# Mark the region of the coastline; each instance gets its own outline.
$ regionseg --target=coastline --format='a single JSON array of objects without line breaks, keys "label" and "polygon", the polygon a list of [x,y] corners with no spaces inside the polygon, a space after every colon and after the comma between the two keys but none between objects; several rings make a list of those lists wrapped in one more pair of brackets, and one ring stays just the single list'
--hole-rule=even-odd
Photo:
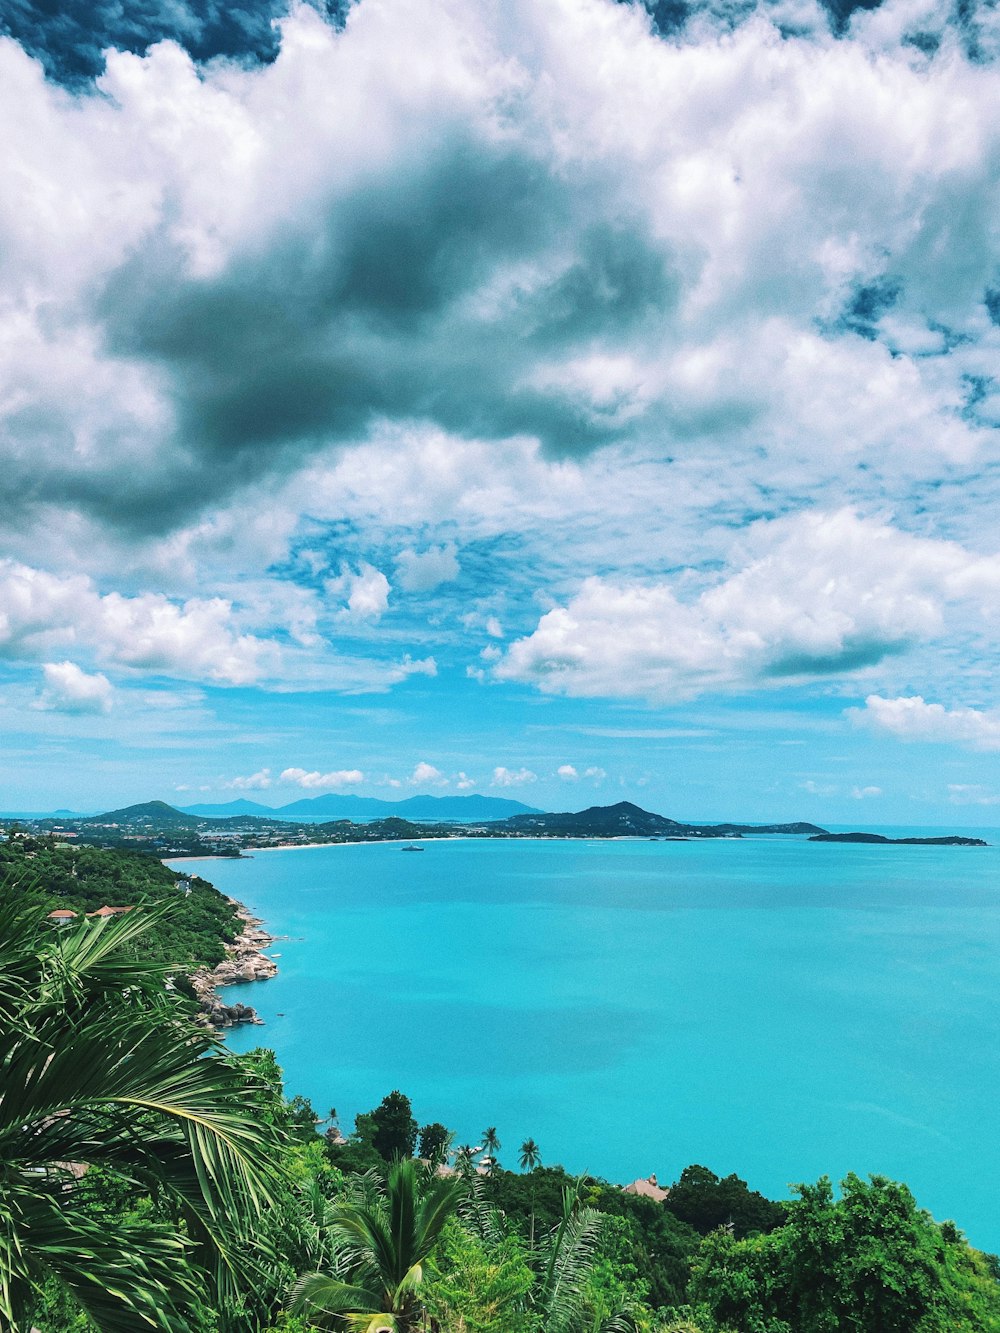
[{"label": "coastline", "polygon": [[189,978],[200,1006],[199,1018],[207,1026],[218,1029],[245,1024],[264,1025],[253,1007],[239,1003],[227,1005],[219,998],[218,990],[227,985],[266,980],[278,974],[278,965],[264,951],[276,942],[276,938],[263,928],[264,922],[236,899],[227,898],[237,909],[236,916],[243,924],[243,928],[233,941],[225,944],[226,958],[214,968],[200,967]]}]

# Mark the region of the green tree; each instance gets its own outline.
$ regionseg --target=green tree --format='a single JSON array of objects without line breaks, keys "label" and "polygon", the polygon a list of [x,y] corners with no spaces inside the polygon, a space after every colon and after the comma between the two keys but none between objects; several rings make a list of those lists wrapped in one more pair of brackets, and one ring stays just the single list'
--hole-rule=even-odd
[{"label": "green tree", "polygon": [[[0,1196],[0,1326],[17,1333],[28,1326],[43,1289],[66,1291],[105,1333],[145,1326],[181,1331],[193,1326],[183,1307],[201,1301],[210,1270],[223,1297],[237,1289],[254,1248],[249,1229],[275,1196],[277,1139],[255,1110],[263,1087],[242,1065],[222,1053],[217,1041],[190,1023],[190,1013],[165,991],[164,968],[143,958],[147,942],[164,918],[163,911],[142,911],[54,930],[44,918],[44,901],[17,892],[0,911]],[[91,1168],[100,1168],[106,1182],[117,1182],[129,1199],[152,1199],[156,1208],[129,1221],[124,1208],[111,1226],[88,1205],[89,1191],[78,1180]]]},{"label": "green tree", "polygon": [[601,1238],[607,1219],[599,1212],[583,1205],[581,1178],[563,1192],[563,1214],[542,1255],[542,1267],[531,1297],[545,1333],[628,1333],[636,1327],[631,1317],[632,1302],[621,1290],[604,1292],[608,1298],[595,1303],[594,1296],[600,1285],[599,1265],[603,1257],[600,1251]]},{"label": "green tree", "polygon": [[474,1151],[471,1145],[465,1143],[457,1149],[455,1155],[455,1169],[464,1177],[471,1177],[474,1173]]},{"label": "green tree", "polygon": [[[528,1138],[521,1144],[519,1159],[519,1164],[522,1170],[533,1173],[540,1164],[540,1151],[537,1144],[532,1138]],[[534,1250],[535,1232],[534,1189],[534,1182],[532,1180],[529,1243],[529,1249]]]},{"label": "green tree", "polygon": [[427,1303],[429,1311],[446,1328],[464,1329],[469,1333],[536,1333],[538,1324],[526,1300],[535,1278],[524,1256],[523,1243],[517,1237],[506,1235],[494,1238],[479,1236],[453,1218],[445,1227],[440,1245],[430,1266]]},{"label": "green tree", "polygon": [[419,1134],[419,1156],[431,1162],[437,1164],[444,1162],[453,1137],[453,1133],[438,1121],[421,1127]]},{"label": "green tree", "polygon": [[386,1096],[377,1108],[370,1113],[373,1129],[372,1144],[384,1161],[391,1162],[399,1158],[412,1158],[416,1145],[418,1125],[412,1113],[411,1100],[397,1089]]},{"label": "green tree", "polygon": [[488,1165],[491,1172],[495,1170],[498,1165],[498,1154],[502,1145],[495,1126],[490,1126],[483,1133],[483,1148],[489,1160]]},{"label": "green tree", "polygon": [[292,1293],[292,1312],[305,1314],[311,1322],[322,1327],[346,1326],[364,1331],[389,1330],[393,1333],[413,1333],[423,1316],[424,1265],[433,1252],[448,1218],[453,1214],[466,1187],[460,1177],[440,1178],[408,1157],[392,1163],[384,1181],[368,1175],[355,1179],[353,1195],[334,1207],[329,1218],[330,1232],[342,1248],[339,1268],[332,1274],[310,1273],[299,1280]]},{"label": "green tree", "polygon": [[798,1187],[798,1198],[790,1204],[787,1224],[769,1234],[740,1241],[720,1230],[704,1240],[694,1267],[691,1296],[718,1325],[759,1333],[785,1333],[788,1328],[813,1333],[960,1333],[993,1333],[1000,1328],[1000,1287],[990,1274],[984,1257],[972,1250],[950,1223],[940,1226],[918,1206],[906,1186],[875,1175],[865,1182],[852,1173],[842,1183],[842,1197],[836,1201],[829,1179]]},{"label": "green tree", "polygon": [[519,1164],[522,1170],[530,1172],[541,1164],[540,1150],[537,1144],[532,1138],[528,1138],[521,1144],[519,1159]]},{"label": "green tree", "polygon": [[782,1224],[786,1216],[786,1205],[772,1201],[756,1191],[751,1191],[746,1182],[734,1174],[721,1178],[704,1166],[692,1165],[685,1168],[677,1181],[671,1186],[664,1206],[677,1217],[704,1235],[720,1226],[730,1227],[738,1238],[756,1232],[767,1232]]}]

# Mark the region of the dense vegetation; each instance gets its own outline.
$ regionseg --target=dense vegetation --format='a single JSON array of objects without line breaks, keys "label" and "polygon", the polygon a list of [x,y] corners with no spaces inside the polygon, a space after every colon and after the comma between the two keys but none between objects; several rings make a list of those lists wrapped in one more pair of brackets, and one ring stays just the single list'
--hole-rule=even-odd
[{"label": "dense vegetation", "polygon": [[147,938],[144,947],[150,960],[167,962],[178,968],[190,970],[199,965],[214,966],[225,957],[225,943],[234,939],[240,928],[233,903],[206,881],[170,870],[156,856],[70,844],[50,836],[36,837],[14,833],[0,844],[0,884],[37,892],[47,911],[66,908],[82,916],[103,906],[128,907],[171,901],[174,908]]},{"label": "dense vegetation", "polygon": [[[507,1157],[496,1126],[485,1128],[479,1149],[458,1146],[443,1122],[420,1124],[406,1095],[393,1090],[343,1137],[333,1111],[322,1121],[305,1098],[285,1099],[274,1054],[263,1049],[238,1059],[190,1024],[190,1001],[162,985],[166,972],[200,954],[195,944],[212,916],[192,914],[192,899],[215,903],[208,886],[186,897],[155,861],[52,846],[45,841],[2,847],[8,877],[0,914],[0,1327],[16,1333],[115,1333],[147,1328],[206,1333],[304,1333],[308,1328],[425,1333],[896,1333],[1000,1333],[1000,1286],[996,1261],[972,1249],[952,1223],[934,1223],[903,1185],[879,1178],[800,1186],[789,1202],[768,1201],[735,1175],[720,1177],[701,1165],[685,1168],[662,1202],[541,1163],[541,1148],[529,1138]],[[56,927],[45,916],[54,899],[87,909],[104,900],[138,908],[125,916]]]}]

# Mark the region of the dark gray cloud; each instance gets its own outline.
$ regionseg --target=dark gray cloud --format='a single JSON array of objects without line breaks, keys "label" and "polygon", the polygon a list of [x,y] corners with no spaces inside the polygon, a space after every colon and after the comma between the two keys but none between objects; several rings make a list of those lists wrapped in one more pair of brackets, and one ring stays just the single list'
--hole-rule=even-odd
[{"label": "dark gray cloud", "polygon": [[[222,56],[251,62],[269,62],[275,58],[280,40],[272,22],[288,13],[288,0],[157,0],[0,0],[0,32],[13,37],[34,57],[41,61],[49,78],[73,86],[88,82],[104,71],[104,51],[109,48],[144,54],[151,45],[163,40],[175,40],[199,62]],[[340,22],[350,0],[312,0],[332,21]]]},{"label": "dark gray cloud", "polygon": [[[621,342],[659,324],[675,304],[678,285],[662,252],[644,235],[637,220],[609,221],[538,163],[523,155],[486,152],[481,144],[456,143],[398,177],[327,207],[257,259],[242,257],[212,279],[182,278],[183,266],[167,241],[147,248],[112,277],[100,308],[113,355],[146,361],[168,374],[185,448],[175,461],[189,482],[174,492],[177,505],[190,504],[192,473],[199,497],[227,492],[246,472],[293,462],[318,443],[357,440],[379,419],[430,420],[458,434],[497,439],[522,434],[538,437],[551,454],[580,452],[621,434],[614,411],[595,412],[531,379],[539,362]],[[535,262],[552,271],[549,279],[517,294],[500,317],[483,320],[474,295],[508,266]],[[94,485],[87,504],[147,513],[141,485],[133,502]],[[169,505],[153,512],[169,522]]]},{"label": "dark gray cloud", "polygon": [[[499,25],[472,0],[454,0],[446,20],[400,0],[360,1],[340,34],[305,8],[288,20],[280,58],[257,69],[194,69],[172,48],[109,63],[100,94],[70,96],[43,81],[12,42],[0,45],[9,122],[33,127],[7,136],[8,180],[21,184],[17,203],[0,218],[0,286],[12,312],[0,493],[9,525],[69,509],[83,544],[89,523],[129,538],[191,525],[254,485],[273,487],[317,458],[332,470],[339,446],[380,440],[405,453],[421,435],[439,435],[456,458],[462,442],[482,442],[478,473],[536,440],[549,461],[620,443],[668,460],[712,456],[808,495],[847,449],[851,467],[933,471],[947,458],[974,459],[994,405],[983,391],[973,420],[955,415],[955,384],[982,374],[990,337],[982,295],[999,271],[987,220],[995,214],[995,148],[986,71],[959,59],[925,68],[886,26],[841,42],[824,33],[780,46],[766,24],[745,25],[726,42],[659,42],[622,9],[512,7]],[[871,51],[890,46],[894,99]]]}]

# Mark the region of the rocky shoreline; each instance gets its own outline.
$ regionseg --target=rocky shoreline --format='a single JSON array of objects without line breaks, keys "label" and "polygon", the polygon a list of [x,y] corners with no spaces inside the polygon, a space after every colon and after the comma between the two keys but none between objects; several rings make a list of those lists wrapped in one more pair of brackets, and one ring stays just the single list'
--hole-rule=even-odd
[{"label": "rocky shoreline", "polygon": [[225,946],[227,957],[213,969],[199,968],[190,979],[200,1006],[199,1017],[204,1024],[213,1028],[225,1028],[247,1023],[262,1025],[263,1021],[254,1008],[239,1002],[227,1006],[218,996],[218,990],[227,985],[266,980],[276,975],[278,970],[276,962],[262,951],[277,942],[264,928],[262,920],[253,916],[244,905],[230,899],[237,908],[237,917],[244,925],[235,940]]}]

